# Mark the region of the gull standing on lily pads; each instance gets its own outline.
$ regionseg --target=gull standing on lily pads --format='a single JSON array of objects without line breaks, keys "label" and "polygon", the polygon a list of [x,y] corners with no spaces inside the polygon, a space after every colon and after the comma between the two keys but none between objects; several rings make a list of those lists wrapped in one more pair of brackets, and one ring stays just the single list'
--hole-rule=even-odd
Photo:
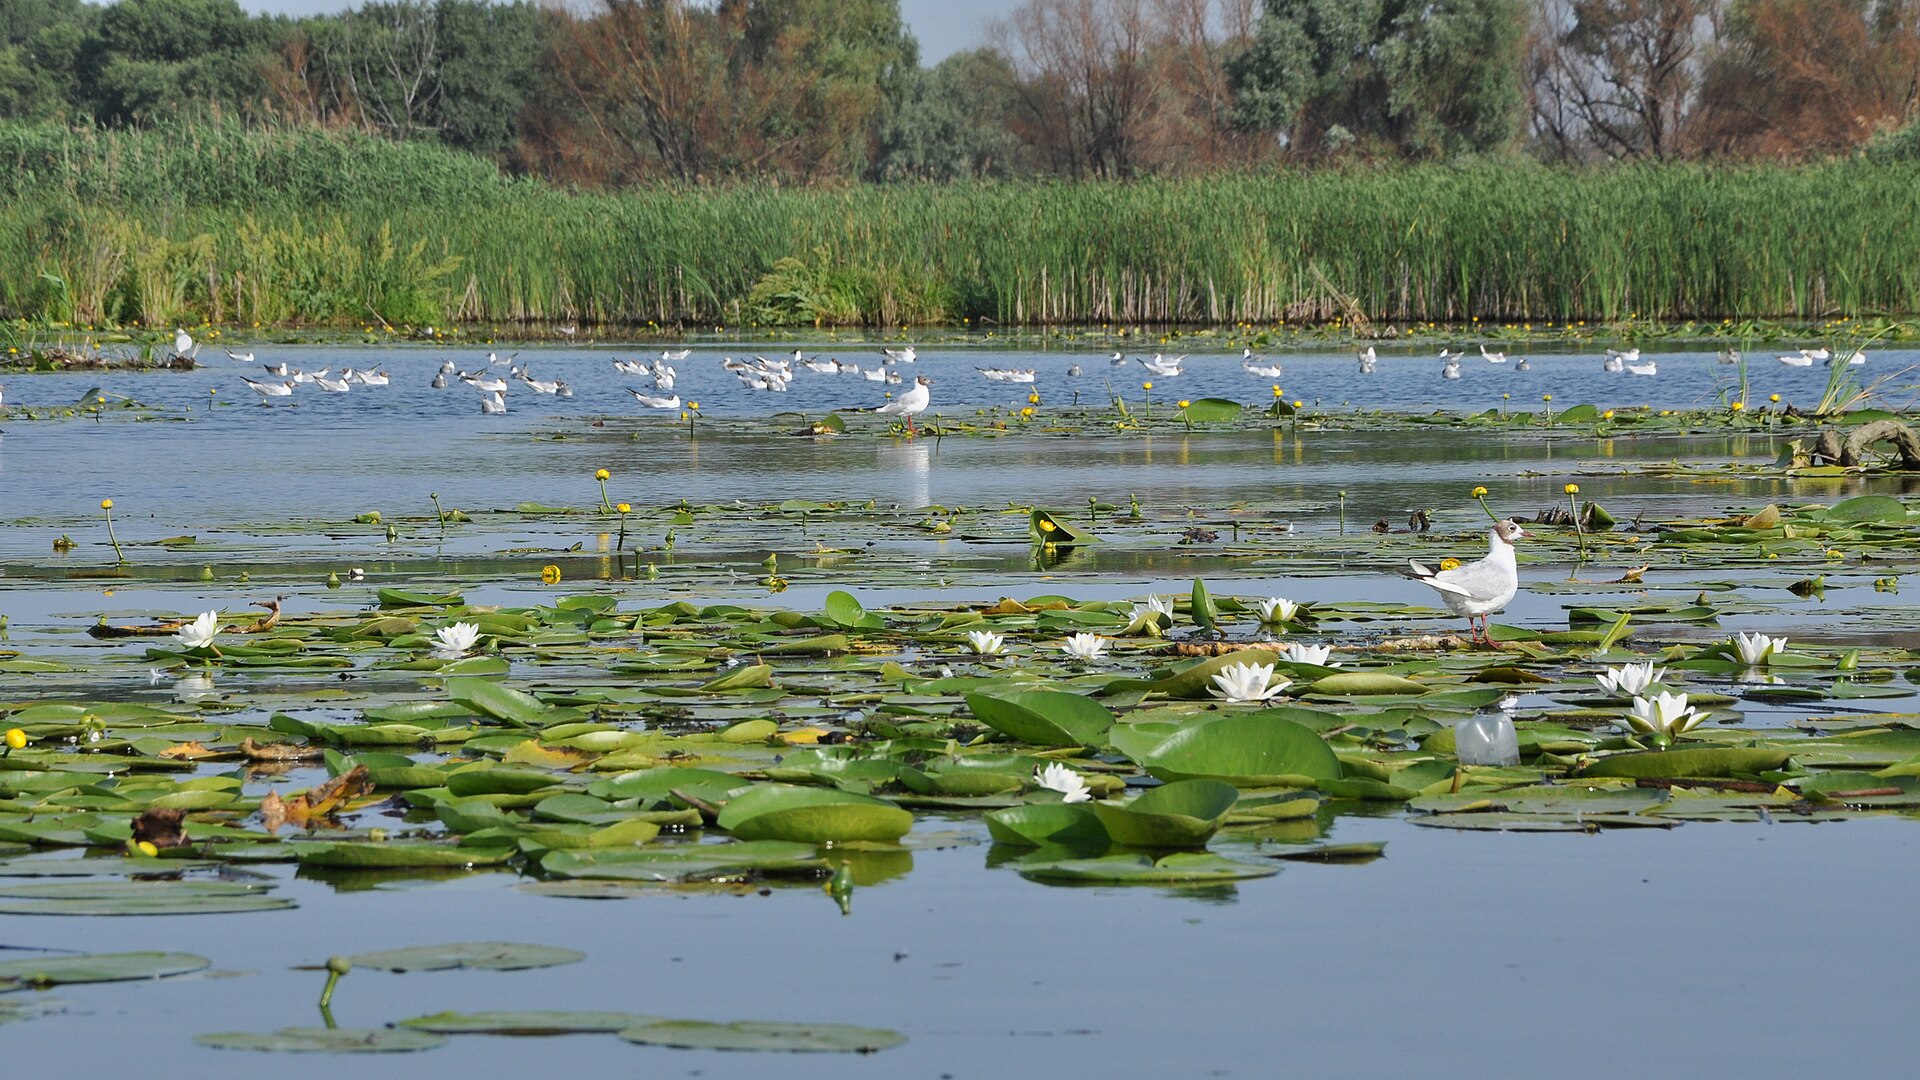
[{"label": "gull standing on lily pads", "polygon": [[1486,621],[1489,616],[1503,611],[1518,592],[1518,580],[1514,541],[1528,534],[1510,518],[1496,522],[1490,531],[1490,548],[1486,557],[1450,570],[1434,571],[1416,560],[1409,560],[1410,576],[1435,589],[1451,612],[1469,619],[1473,640],[1492,645],[1486,633]]},{"label": "gull standing on lily pads", "polygon": [[906,418],[909,434],[915,434],[914,417],[927,409],[930,403],[930,379],[923,375],[916,377],[914,386],[896,399],[878,407],[875,411],[882,414],[901,415]]}]

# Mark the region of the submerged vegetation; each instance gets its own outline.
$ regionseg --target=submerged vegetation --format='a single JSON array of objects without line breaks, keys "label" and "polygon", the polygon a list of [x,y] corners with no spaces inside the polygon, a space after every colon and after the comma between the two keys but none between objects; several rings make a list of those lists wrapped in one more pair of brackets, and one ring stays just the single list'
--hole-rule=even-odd
[{"label": "submerged vegetation", "polygon": [[1290,323],[1339,319],[1363,333],[1371,322],[1581,322],[1908,314],[1920,309],[1920,173],[1913,165],[1852,162],[1805,166],[1635,166],[1599,172],[1510,164],[1290,173],[1128,183],[1037,183],[802,189],[696,186],[582,194],[501,178],[453,151],[315,133],[282,135],[199,128],[104,134],[1,127],[0,310],[10,317],[78,325],[293,324],[440,326],[463,322],[591,323],[692,328],[871,324]]}]

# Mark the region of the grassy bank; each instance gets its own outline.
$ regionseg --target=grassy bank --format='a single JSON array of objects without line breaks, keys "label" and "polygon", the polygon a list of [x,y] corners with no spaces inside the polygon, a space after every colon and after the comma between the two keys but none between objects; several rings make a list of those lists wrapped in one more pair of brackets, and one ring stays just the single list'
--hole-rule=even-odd
[{"label": "grassy bank", "polygon": [[1712,170],[1681,165],[1574,172],[1515,164],[1153,182],[783,190],[744,186],[580,195],[494,175],[482,162],[433,148],[317,134],[260,135],[220,129],[105,134],[0,126],[0,308],[10,317],[66,322],[294,324],[572,321],[743,326],[932,323],[1267,323],[1329,318],[1355,307],[1373,321],[1544,321],[1754,318],[1789,320],[1920,311],[1920,167],[1866,162]]}]

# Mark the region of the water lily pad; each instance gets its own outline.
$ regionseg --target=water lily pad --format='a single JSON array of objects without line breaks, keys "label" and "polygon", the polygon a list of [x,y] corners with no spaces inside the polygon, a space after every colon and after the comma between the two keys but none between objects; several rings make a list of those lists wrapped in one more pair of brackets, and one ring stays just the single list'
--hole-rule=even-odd
[{"label": "water lily pad", "polygon": [[1319,735],[1297,723],[1256,713],[1226,716],[1203,724],[1184,727],[1154,745],[1138,762],[1152,775],[1165,780],[1211,778],[1241,787],[1301,786],[1296,778],[1304,777],[1315,781],[1341,776],[1341,764],[1332,750]]},{"label": "water lily pad", "polygon": [[146,916],[230,914],[289,909],[297,906],[292,899],[260,895],[218,896],[163,895],[149,897],[127,896],[115,898],[80,898],[6,902],[0,900],[0,914],[10,915],[67,916]]},{"label": "water lily pad", "polygon": [[890,1030],[841,1025],[746,1021],[725,1024],[688,1020],[663,1020],[639,1025],[620,1031],[620,1037],[635,1043],[693,1049],[784,1052],[838,1052],[871,1053],[902,1045],[907,1041],[905,1036]]},{"label": "water lily pad", "polygon": [[511,849],[489,849],[420,842],[340,842],[288,845],[294,849],[295,858],[303,865],[338,868],[457,867],[496,865],[507,861],[514,854]]},{"label": "water lily pad", "polygon": [[1701,747],[1661,751],[1617,754],[1598,759],[1576,771],[1575,775],[1586,777],[1673,778],[1707,778],[1750,777],[1766,771],[1783,768],[1790,756],[1789,750],[1760,747]]},{"label": "water lily pad", "polygon": [[862,840],[887,841],[898,839],[912,828],[913,814],[886,800],[839,790],[760,783],[732,796],[715,822],[741,840],[784,840],[809,843]]},{"label": "water lily pad", "polygon": [[1235,786],[1215,780],[1192,779],[1163,784],[1126,803],[1090,803],[1113,841],[1127,846],[1149,848],[1200,847],[1212,836],[1240,796]]},{"label": "water lily pad", "polygon": [[1115,719],[1111,711],[1089,698],[1074,693],[1046,690],[1008,690],[965,694],[965,702],[974,715],[989,726],[1022,742],[1049,747],[1096,746],[1103,742]]},{"label": "water lily pad", "polygon": [[195,1037],[195,1044],[217,1049],[246,1050],[273,1052],[357,1053],[409,1052],[434,1049],[446,1043],[445,1037],[434,1033],[401,1028],[356,1029],[352,1028],[286,1028],[272,1033],[231,1032],[203,1034]]},{"label": "water lily pad", "polygon": [[541,869],[564,877],[650,882],[706,881],[760,875],[789,876],[823,876],[831,870],[813,844],[771,840],[630,849],[563,850],[550,852],[541,857]]},{"label": "water lily pad", "polygon": [[1202,852],[1176,852],[1156,859],[1144,854],[1118,854],[1089,859],[1056,860],[1022,865],[1018,870],[1023,876],[1049,882],[1097,884],[1133,884],[1200,885],[1271,876],[1279,872],[1279,867],[1251,863]]},{"label": "water lily pad", "polygon": [[494,942],[471,942],[403,948],[358,954],[348,957],[355,966],[399,972],[461,969],[502,970],[525,970],[570,964],[585,959],[586,954],[573,949],[533,944]]},{"label": "water lily pad", "polygon": [[485,1011],[471,1013],[445,1012],[403,1020],[399,1023],[406,1028],[443,1034],[488,1034],[522,1036],[539,1036],[578,1033],[609,1033],[644,1024],[658,1022],[661,1018],[638,1014],[610,1012],[529,1011]]},{"label": "water lily pad", "polygon": [[1421,695],[1432,689],[1428,684],[1383,672],[1357,671],[1337,673],[1318,679],[1306,687],[1304,692],[1319,695],[1342,696]]},{"label": "water lily pad", "polygon": [[127,952],[71,956],[40,957],[0,962],[0,984],[13,983],[36,986],[104,982],[158,978],[194,972],[210,967],[211,960],[193,954],[166,952]]},{"label": "water lily pad", "polygon": [[1066,847],[1105,847],[1110,841],[1107,830],[1089,804],[1069,804],[1056,802],[1031,804],[992,811],[984,816],[990,835],[995,842],[1018,846],[1042,846],[1051,844]]}]

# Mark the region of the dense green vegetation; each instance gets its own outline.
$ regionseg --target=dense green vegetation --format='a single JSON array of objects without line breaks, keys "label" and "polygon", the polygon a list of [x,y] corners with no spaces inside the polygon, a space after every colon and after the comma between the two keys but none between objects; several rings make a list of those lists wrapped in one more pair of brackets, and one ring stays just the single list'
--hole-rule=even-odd
[{"label": "dense green vegetation", "polygon": [[196,127],[78,136],[57,128],[0,127],[0,308],[10,317],[92,324],[389,322],[397,326],[472,320],[744,325],[887,324],[993,320],[1000,323],[1297,321],[1349,314],[1344,295],[1369,319],[1406,321],[1810,318],[1920,309],[1920,168],[1856,160],[1798,167],[1639,166],[1602,171],[1488,164],[1134,182],[859,186],[846,188],[654,187],[618,193],[574,193],[499,175],[472,157],[423,144],[306,131],[281,135]]}]

